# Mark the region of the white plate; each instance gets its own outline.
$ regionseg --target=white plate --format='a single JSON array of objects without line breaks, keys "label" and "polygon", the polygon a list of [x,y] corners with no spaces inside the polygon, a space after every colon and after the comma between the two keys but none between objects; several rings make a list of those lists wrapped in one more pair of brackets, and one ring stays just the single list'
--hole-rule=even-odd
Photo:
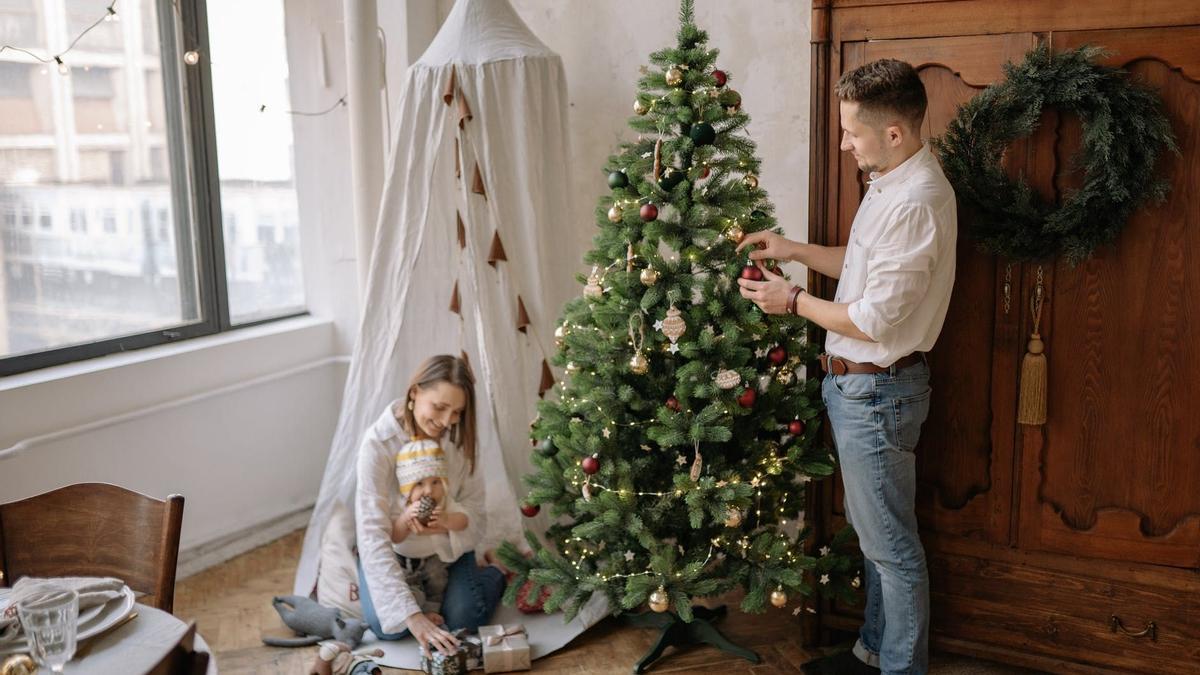
[{"label": "white plate", "polygon": [[[123,586],[120,596],[111,600],[104,604],[86,609],[80,614],[77,627],[77,640],[81,642],[103,632],[122,620],[132,612],[135,604],[135,593],[127,586]],[[27,651],[28,647],[27,642],[23,639],[15,643],[0,646],[0,655]],[[0,609],[6,605],[5,600],[11,592],[11,588],[0,588]]]}]

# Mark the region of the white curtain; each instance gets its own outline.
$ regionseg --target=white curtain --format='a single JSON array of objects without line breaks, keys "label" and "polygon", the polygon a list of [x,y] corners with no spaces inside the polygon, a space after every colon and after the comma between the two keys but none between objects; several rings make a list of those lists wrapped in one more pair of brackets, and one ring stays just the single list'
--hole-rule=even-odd
[{"label": "white curtain", "polygon": [[[506,0],[459,0],[424,56],[409,69],[398,107],[396,139],[389,158],[361,325],[345,388],[342,409],[296,577],[295,593],[308,594],[316,582],[320,536],[335,502],[353,503],[357,450],[363,433],[391,400],[402,397],[409,378],[424,358],[441,353],[466,353],[477,377],[478,467],[488,482],[488,526],[484,546],[519,537],[523,526],[541,530],[545,523],[520,517],[516,502],[525,492],[519,478],[530,471],[528,429],[543,380],[543,365],[554,351],[553,331],[560,307],[578,291],[574,278],[590,233],[570,217],[566,83],[560,58],[533,36]],[[457,285],[458,311],[450,311]]]}]

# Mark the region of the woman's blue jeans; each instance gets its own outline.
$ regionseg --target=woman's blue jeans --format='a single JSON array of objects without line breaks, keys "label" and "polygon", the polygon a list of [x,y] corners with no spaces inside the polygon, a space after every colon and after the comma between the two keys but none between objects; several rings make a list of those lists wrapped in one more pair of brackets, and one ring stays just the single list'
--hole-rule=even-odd
[{"label": "woman's blue jeans", "polygon": [[[449,566],[448,580],[441,610],[447,628],[452,631],[462,628],[473,630],[487,623],[498,605],[506,584],[504,575],[498,568],[491,566],[481,568],[477,565],[474,552],[467,552]],[[360,560],[358,564],[359,592],[364,618],[372,632],[381,640],[399,640],[409,635],[409,631],[405,629],[397,633],[386,634],[382,632],[381,623],[376,613]]]},{"label": "woman's blue jeans", "polygon": [[864,662],[880,668],[884,675],[924,675],[928,664],[929,581],[924,551],[918,535],[915,508],[916,478],[915,448],[930,406],[929,367],[923,362],[877,374],[826,375],[822,389],[842,472],[847,517],[857,533],[864,557],[866,602],[863,626],[853,652]]}]

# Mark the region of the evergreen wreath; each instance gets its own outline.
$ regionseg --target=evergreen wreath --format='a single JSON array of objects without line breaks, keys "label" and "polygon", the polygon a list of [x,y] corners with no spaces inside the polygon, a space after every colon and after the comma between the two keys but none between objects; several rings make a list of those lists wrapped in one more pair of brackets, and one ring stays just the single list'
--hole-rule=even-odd
[{"label": "evergreen wreath", "polygon": [[[942,137],[933,141],[945,172],[961,203],[974,209],[969,234],[987,251],[1018,261],[1046,260],[1063,255],[1072,266],[1090,257],[1094,249],[1115,239],[1133,212],[1149,198],[1161,202],[1169,191],[1169,184],[1155,176],[1156,161],[1164,148],[1179,153],[1170,123],[1162,110],[1161,100],[1154,92],[1130,82],[1125,71],[1097,64],[1093,60],[1106,54],[1102,47],[1086,46],[1053,55],[1044,45],[1029,52],[1021,65],[1005,64],[1005,78],[964,103]],[[1045,106],[1077,114],[1082,121],[1082,149],[1073,162],[1084,171],[1083,186],[1065,196],[1060,206],[1045,203],[1024,181],[1009,179],[999,163],[1007,147],[1015,140],[1033,133]]]}]

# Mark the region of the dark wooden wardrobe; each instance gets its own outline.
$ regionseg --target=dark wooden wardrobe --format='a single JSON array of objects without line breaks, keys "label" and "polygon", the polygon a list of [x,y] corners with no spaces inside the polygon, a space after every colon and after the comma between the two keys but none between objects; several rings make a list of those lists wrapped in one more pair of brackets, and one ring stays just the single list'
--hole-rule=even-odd
[{"label": "dark wooden wardrobe", "polygon": [[[1046,426],[1027,427],[1016,424],[1018,378],[1030,322],[1029,301],[1039,266],[1015,264],[978,251],[968,238],[960,236],[957,279],[948,318],[932,358],[934,402],[919,448],[919,514],[931,572],[933,647],[1057,672],[1200,673],[1200,3],[1193,0],[814,0],[812,23],[813,77],[810,241],[844,246],[864,185],[852,157],[839,151],[839,119],[833,85],[842,73],[870,60],[893,56],[917,67],[931,99],[924,132],[940,135],[957,106],[1002,76],[1002,66],[1041,43],[1058,52],[1091,42],[1109,49],[1109,60],[1160,91],[1182,153],[1161,164],[1173,187],[1167,203],[1139,211],[1117,242],[1077,268],[1052,260],[1043,269],[1048,297],[1041,332],[1047,341],[1049,405]],[[1035,136],[1013,146],[1006,160],[1008,171],[1022,175],[1046,198],[1060,194],[1079,179],[1070,170],[1080,133],[1077,119],[1049,111]],[[844,523],[839,479],[825,483],[815,497],[820,526],[826,533]],[[829,603],[818,616],[822,628],[855,630],[858,609]],[[826,297],[832,297],[836,282],[815,275],[810,281]],[[960,212],[960,235],[970,226]]]}]

